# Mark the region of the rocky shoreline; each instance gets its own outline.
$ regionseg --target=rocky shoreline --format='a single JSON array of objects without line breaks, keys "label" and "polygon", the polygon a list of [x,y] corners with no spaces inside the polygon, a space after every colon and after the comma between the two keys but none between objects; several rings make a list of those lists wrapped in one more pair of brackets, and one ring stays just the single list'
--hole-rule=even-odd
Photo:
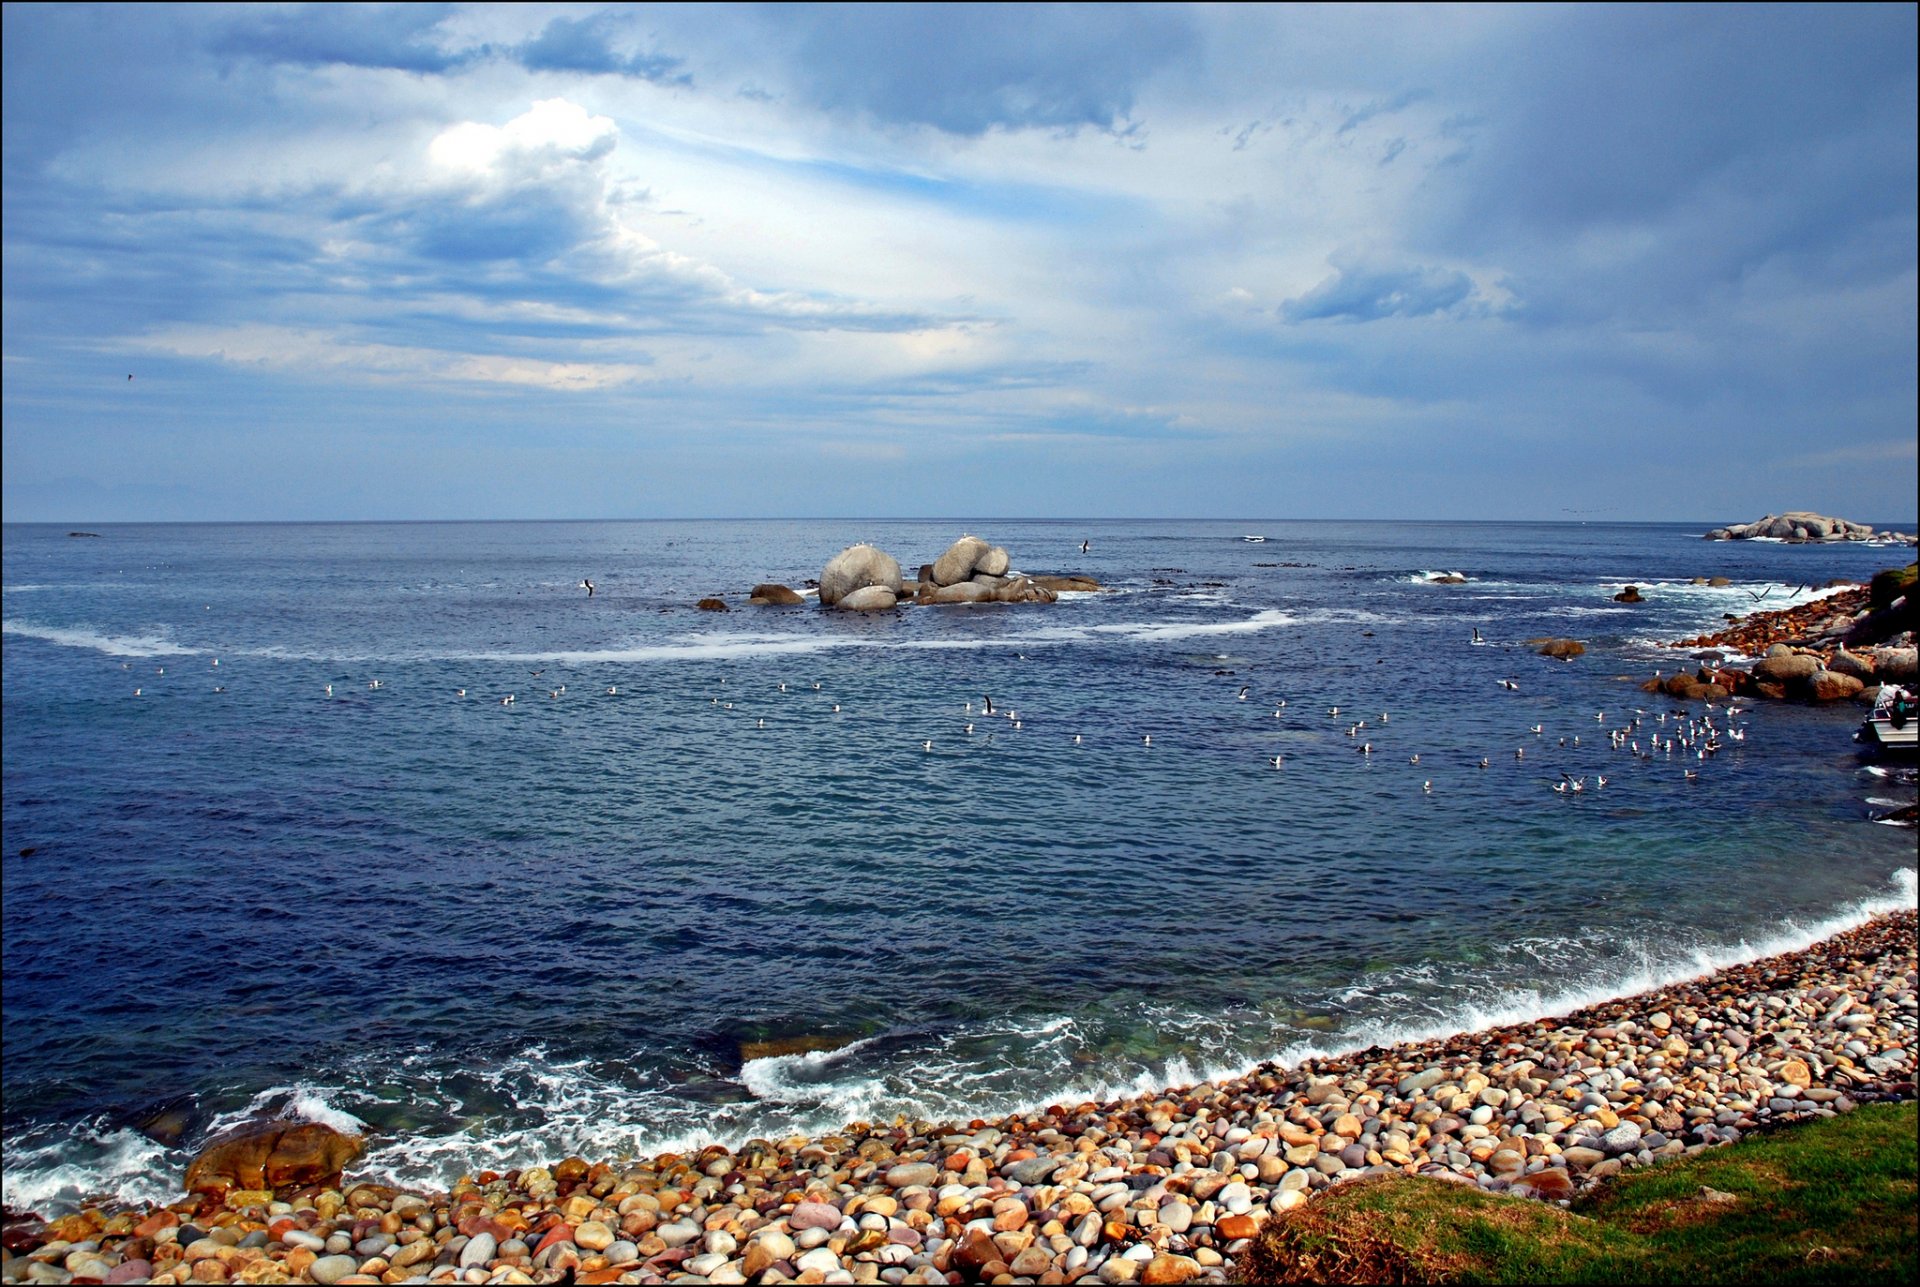
[{"label": "rocky shoreline", "polygon": [[[1696,649],[1696,657],[1711,664],[1696,674],[1657,675],[1642,687],[1687,700],[1722,700],[1731,695],[1824,702],[1851,699],[1871,703],[1884,683],[1912,686],[1920,677],[1920,652],[1915,651],[1914,626],[1920,619],[1910,595],[1915,567],[1878,573],[1870,584],[1847,587],[1802,605],[1730,619],[1728,627],[1671,644],[1676,649]],[[1748,671],[1721,664],[1720,648],[1760,658]]]},{"label": "rocky shoreline", "polygon": [[1770,1124],[1845,1111],[1860,1101],[1913,1095],[1916,1045],[1916,912],[1887,914],[1807,948],[1551,1019],[1281,1067],[1267,1064],[1240,1078],[1116,1102],[1066,1105],[989,1122],[852,1124],[837,1136],[762,1142],[622,1163],[570,1158],[515,1172],[458,1177],[447,1192],[410,1193],[363,1181],[209,1193],[163,1208],[7,1218],[0,1278],[7,1282],[479,1283],[688,1281],[873,1283],[1225,1281],[1265,1219],[1343,1180],[1390,1172],[1431,1175],[1494,1190],[1560,1201],[1614,1173],[1733,1141]]}]

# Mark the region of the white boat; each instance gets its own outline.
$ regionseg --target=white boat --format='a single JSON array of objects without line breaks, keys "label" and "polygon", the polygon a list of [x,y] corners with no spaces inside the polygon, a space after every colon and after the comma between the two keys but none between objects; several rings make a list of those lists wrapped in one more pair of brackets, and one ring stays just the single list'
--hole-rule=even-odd
[{"label": "white boat", "polygon": [[1898,685],[1883,685],[1880,689],[1875,705],[1854,735],[1854,740],[1865,746],[1882,749],[1915,750],[1920,744],[1920,703],[1912,692]]}]

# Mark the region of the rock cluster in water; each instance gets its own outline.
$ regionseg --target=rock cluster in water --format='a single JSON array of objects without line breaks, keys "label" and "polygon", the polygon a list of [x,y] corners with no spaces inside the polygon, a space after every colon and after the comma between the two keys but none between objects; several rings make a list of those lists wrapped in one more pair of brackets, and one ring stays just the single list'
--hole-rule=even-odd
[{"label": "rock cluster in water", "polygon": [[[1011,571],[1008,551],[969,534],[961,537],[934,562],[921,566],[912,598],[907,597],[899,562],[875,546],[858,544],[841,551],[825,565],[818,585],[821,606],[863,612],[890,610],[910,602],[923,604],[1055,602],[1061,590],[1099,590],[1099,582],[1083,577],[1027,576]],[[754,588],[754,603],[784,603],[797,601],[799,597],[782,585],[762,585]]]},{"label": "rock cluster in water", "polygon": [[1780,515],[1768,514],[1753,522],[1712,529],[1704,539],[1715,540],[1771,538],[1792,542],[1825,541],[1871,541],[1885,543],[1916,544],[1916,537],[1912,534],[1890,531],[1876,531],[1869,525],[1806,511],[1789,511]]},{"label": "rock cluster in water", "polygon": [[54,1220],[9,1218],[0,1280],[8,1282],[479,1283],[708,1281],[718,1283],[1171,1283],[1224,1280],[1265,1219],[1349,1178],[1392,1172],[1427,1174],[1495,1190],[1559,1201],[1619,1171],[1724,1143],[1765,1124],[1844,1111],[1858,1101],[1913,1094],[1916,1044],[1916,912],[1903,910],[1799,951],[1553,1019],[1282,1067],[1265,1064],[1246,1076],[1156,1095],[960,1124],[852,1125],[835,1137],[765,1141],[619,1163],[569,1158],[548,1166],[460,1177],[447,1192],[411,1193],[372,1183],[254,1192],[113,1214],[91,1209]]},{"label": "rock cluster in water", "polygon": [[1876,576],[1872,585],[1844,590],[1794,608],[1753,614],[1719,631],[1682,641],[1675,648],[1732,648],[1761,658],[1748,670],[1722,666],[1653,680],[1642,687],[1685,699],[1719,700],[1731,695],[1819,701],[1854,699],[1871,702],[1884,682],[1911,685],[1920,680],[1920,653],[1916,652],[1913,630],[1917,615],[1910,595],[1914,569],[1894,569]]}]

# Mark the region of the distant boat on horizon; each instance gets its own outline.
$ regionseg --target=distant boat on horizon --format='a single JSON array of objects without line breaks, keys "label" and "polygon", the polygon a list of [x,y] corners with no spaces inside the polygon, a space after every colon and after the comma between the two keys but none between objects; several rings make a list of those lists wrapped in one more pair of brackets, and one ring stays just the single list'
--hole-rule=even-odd
[{"label": "distant boat on horizon", "polygon": [[1267,539],[1264,535],[1243,535],[1242,540],[1248,543],[1265,543]]}]

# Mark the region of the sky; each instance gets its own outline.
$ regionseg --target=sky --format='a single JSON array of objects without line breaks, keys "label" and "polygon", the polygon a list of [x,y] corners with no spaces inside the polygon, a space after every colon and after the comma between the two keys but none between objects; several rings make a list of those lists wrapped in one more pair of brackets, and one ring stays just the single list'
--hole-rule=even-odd
[{"label": "sky", "polygon": [[1246,517],[1743,521],[1794,507],[1874,522],[1913,517],[1916,506],[1916,6],[1334,7],[632,5],[5,5],[0,504],[8,521],[493,519],[737,517]]}]

